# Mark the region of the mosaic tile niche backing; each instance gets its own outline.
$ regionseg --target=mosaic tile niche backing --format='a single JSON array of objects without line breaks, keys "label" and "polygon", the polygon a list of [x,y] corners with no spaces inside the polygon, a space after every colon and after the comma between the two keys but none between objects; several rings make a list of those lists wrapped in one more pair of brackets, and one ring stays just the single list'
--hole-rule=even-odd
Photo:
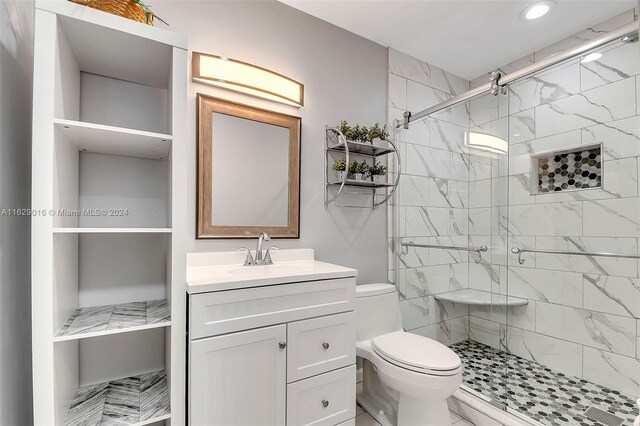
[{"label": "mosaic tile niche backing", "polygon": [[574,151],[558,153],[551,153],[547,155],[536,158],[537,162],[538,182],[538,193],[544,193],[594,188],[602,187],[602,173],[601,150],[600,146],[586,148],[581,148]]}]

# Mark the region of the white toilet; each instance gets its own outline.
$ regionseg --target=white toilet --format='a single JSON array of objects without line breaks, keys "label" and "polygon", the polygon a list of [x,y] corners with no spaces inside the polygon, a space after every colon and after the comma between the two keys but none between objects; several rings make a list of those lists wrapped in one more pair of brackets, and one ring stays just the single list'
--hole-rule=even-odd
[{"label": "white toilet", "polygon": [[363,390],[357,394],[357,402],[373,417],[384,426],[420,426],[429,425],[438,426],[451,425],[447,400],[458,388],[462,381],[462,370],[460,358],[451,349],[431,339],[403,331],[403,325],[395,286],[387,284],[356,285],[356,356],[363,358]]}]

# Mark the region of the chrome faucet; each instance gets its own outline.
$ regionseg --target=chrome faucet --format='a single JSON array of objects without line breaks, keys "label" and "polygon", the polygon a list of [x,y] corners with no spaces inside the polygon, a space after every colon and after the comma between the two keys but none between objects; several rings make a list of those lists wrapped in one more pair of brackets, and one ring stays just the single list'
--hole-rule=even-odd
[{"label": "chrome faucet", "polygon": [[271,239],[269,235],[263,232],[259,235],[257,243],[256,254],[256,259],[255,257],[256,262],[260,262],[263,261],[263,257],[262,250],[263,241],[270,241],[270,238]]},{"label": "chrome faucet", "polygon": [[270,241],[270,236],[265,233],[261,233],[258,238],[255,259],[252,255],[251,251],[246,247],[241,247],[236,250],[247,250],[247,256],[245,261],[244,266],[270,265],[274,264],[273,263],[270,252],[273,249],[278,249],[278,246],[272,246],[268,248],[263,257],[263,252],[262,247],[264,241]]}]

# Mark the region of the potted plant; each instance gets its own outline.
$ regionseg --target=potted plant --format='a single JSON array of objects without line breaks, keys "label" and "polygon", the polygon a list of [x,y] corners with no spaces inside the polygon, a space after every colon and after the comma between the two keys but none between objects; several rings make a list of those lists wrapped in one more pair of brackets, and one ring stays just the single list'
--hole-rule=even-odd
[{"label": "potted plant", "polygon": [[[341,132],[348,140],[348,135],[350,135],[352,131],[351,125],[350,127],[347,122],[348,121],[342,120],[337,128],[339,132]],[[340,134],[334,130],[333,131],[336,135]]]},{"label": "potted plant", "polygon": [[368,141],[372,144],[376,144],[377,146],[380,142],[385,140],[389,138],[389,133],[387,130],[387,126],[380,127],[377,122],[374,126],[369,129],[367,137]]},{"label": "potted plant", "polygon": [[372,181],[377,183],[381,181],[381,177],[383,177],[387,175],[387,167],[379,162],[375,162],[372,166],[368,167],[368,170],[367,177],[370,177]]},{"label": "potted plant", "polygon": [[365,173],[367,173],[368,168],[369,168],[368,164],[364,161],[360,163],[355,160],[354,160],[350,162],[349,167],[349,171],[353,176],[356,180],[363,180]]},{"label": "potted plant", "polygon": [[356,126],[350,129],[350,131],[349,135],[347,139],[352,141],[359,142],[366,142],[368,137],[368,130],[365,126],[361,126],[357,125]]},{"label": "potted plant", "polygon": [[344,180],[344,175],[346,171],[346,162],[345,158],[339,158],[337,159],[336,159],[332,167],[332,169],[336,172],[336,176],[337,180],[341,181]]},{"label": "potted plant", "polygon": [[355,178],[355,176],[357,172],[359,163],[355,160],[353,160],[349,162],[348,167],[348,178]]},{"label": "potted plant", "polygon": [[356,180],[362,180],[368,168],[366,161],[364,161],[361,163],[355,160],[351,160],[349,164],[348,171],[350,177]]}]

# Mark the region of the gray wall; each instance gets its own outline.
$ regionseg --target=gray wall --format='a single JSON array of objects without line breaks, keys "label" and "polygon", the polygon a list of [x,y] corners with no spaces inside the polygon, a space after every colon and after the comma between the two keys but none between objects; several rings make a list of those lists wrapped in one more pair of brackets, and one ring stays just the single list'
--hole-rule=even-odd
[{"label": "gray wall", "polygon": [[[30,206],[31,111],[33,54],[33,20],[34,14],[32,1],[2,1],[0,3],[0,209],[25,208]],[[0,216],[0,425],[24,425],[32,423],[31,368],[30,249],[30,222],[28,217],[16,217]]]},{"label": "gray wall", "polygon": [[231,1],[201,2],[168,1],[154,3],[154,11],[171,25],[169,30],[188,35],[190,50],[225,56],[268,68],[302,82],[305,86],[305,107],[298,109],[190,82],[187,107],[189,136],[187,149],[189,153],[188,200],[187,212],[191,233],[187,250],[192,251],[232,250],[249,242],[235,240],[195,241],[196,171],[196,93],[200,92],[302,117],[301,204],[301,231],[299,240],[280,240],[275,243],[281,248],[304,247],[314,248],[318,259],[357,268],[360,274],[359,283],[386,280],[386,213],[384,207],[374,211],[368,209],[324,208],[323,132],[325,124],[335,125],[342,119],[364,124],[386,121],[387,52],[385,48],[325,22],[275,1]]}]

